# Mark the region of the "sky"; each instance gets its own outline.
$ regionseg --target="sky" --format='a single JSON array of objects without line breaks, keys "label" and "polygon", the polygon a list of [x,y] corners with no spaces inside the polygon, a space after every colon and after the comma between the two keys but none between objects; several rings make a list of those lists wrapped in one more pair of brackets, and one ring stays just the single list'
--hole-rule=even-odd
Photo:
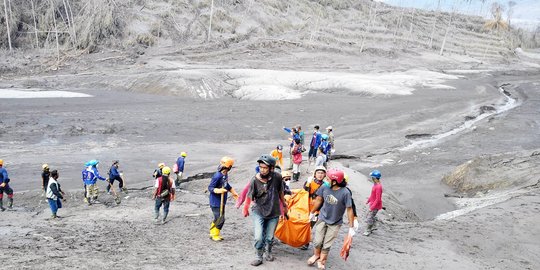
[{"label": "sky", "polygon": [[[540,25],[540,0],[513,0],[516,4],[513,9],[514,11],[511,19],[511,23],[520,27],[532,29],[539,25]],[[446,11],[452,11],[455,6],[459,12],[476,15],[481,15],[488,18],[490,17],[490,8],[493,2],[497,2],[503,5],[505,9],[504,18],[506,18],[508,8],[507,4],[509,0],[500,1],[486,0],[484,5],[481,0],[472,0],[470,4],[465,0],[440,0],[440,9]],[[439,0],[378,0],[388,4],[393,5],[418,8],[430,10],[436,10],[438,5]]]}]

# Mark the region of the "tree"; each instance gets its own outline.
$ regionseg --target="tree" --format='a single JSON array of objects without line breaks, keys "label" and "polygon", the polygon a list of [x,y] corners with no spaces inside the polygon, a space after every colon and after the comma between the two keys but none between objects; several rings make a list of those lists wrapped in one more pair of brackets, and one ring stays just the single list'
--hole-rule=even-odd
[{"label": "tree", "polygon": [[508,1],[508,6],[507,17],[508,25],[510,28],[511,22],[511,18],[513,14],[514,9],[513,9],[514,7],[517,3],[513,1]]},{"label": "tree", "polygon": [[[8,11],[8,5],[6,1],[6,0],[4,0],[4,5],[5,17],[7,32],[9,48],[10,51],[12,51],[12,47],[10,31],[9,23],[10,19],[11,16],[9,16]],[[9,1],[11,0],[8,0]]]},{"label": "tree", "polygon": [[487,21],[484,26],[485,28],[491,31],[495,31],[499,32],[502,30],[506,30],[508,29],[508,25],[502,18],[502,13],[504,9],[499,3],[495,2],[492,4],[491,13],[493,18],[492,19]]},{"label": "tree", "polygon": [[213,12],[214,6],[214,0],[211,0],[211,7],[210,12],[209,25],[207,38],[207,42],[209,42],[211,37],[212,23]]}]

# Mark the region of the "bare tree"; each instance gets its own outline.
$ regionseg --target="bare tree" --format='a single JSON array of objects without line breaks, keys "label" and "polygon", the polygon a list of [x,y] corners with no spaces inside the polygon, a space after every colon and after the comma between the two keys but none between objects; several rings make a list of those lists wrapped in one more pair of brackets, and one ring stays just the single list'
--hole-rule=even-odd
[{"label": "bare tree", "polygon": [[212,23],[213,12],[214,6],[214,0],[211,0],[211,7],[210,12],[209,25],[208,29],[207,42],[209,42],[211,37]]},{"label": "bare tree", "polygon": [[514,7],[517,3],[514,1],[508,1],[508,5],[507,18],[509,28],[511,24],[511,18],[513,15]]},{"label": "bare tree", "polygon": [[30,0],[31,4],[33,20],[34,24],[35,36],[36,44],[36,48],[39,48],[39,43],[38,32],[36,16],[34,0]]},{"label": "bare tree", "polygon": [[12,45],[10,31],[9,23],[10,17],[8,13],[8,6],[6,0],[4,0],[4,5],[5,17],[7,32],[9,48],[10,51],[12,51]]}]

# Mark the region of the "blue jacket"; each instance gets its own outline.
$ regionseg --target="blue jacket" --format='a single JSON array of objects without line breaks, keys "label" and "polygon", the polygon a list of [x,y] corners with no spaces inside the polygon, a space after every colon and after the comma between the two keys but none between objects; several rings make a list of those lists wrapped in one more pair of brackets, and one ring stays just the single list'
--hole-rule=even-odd
[{"label": "blue jacket", "polygon": [[117,167],[113,165],[112,165],[109,171],[109,178],[112,179],[121,179],[120,173],[118,171]]},{"label": "blue jacket", "polygon": [[[297,133],[295,133],[292,138],[292,140],[290,144],[290,147],[292,147],[294,143],[294,142],[296,139],[300,139],[302,144],[302,137]],[[293,130],[285,127],[283,128],[289,135],[292,131]],[[303,136],[303,131],[302,134]]]},{"label": "blue jacket", "polygon": [[[214,188],[223,188],[223,187],[229,191],[233,188],[228,184],[228,176],[223,174],[219,171],[214,174],[208,187],[208,189],[210,193],[209,200],[210,198],[210,206],[213,207],[220,207],[221,201],[221,194],[217,194],[213,192]],[[224,198],[224,205],[226,204],[227,200],[227,196],[228,192],[223,194]]]},{"label": "blue jacket", "polygon": [[176,163],[178,167],[178,171],[180,172],[183,172],[184,170],[185,158],[181,156],[177,159]]},{"label": "blue jacket", "polygon": [[6,169],[4,168],[0,168],[0,183],[6,183],[6,185],[8,184],[10,180]]},{"label": "blue jacket", "polygon": [[331,145],[326,141],[322,141],[319,147],[325,155],[329,155],[328,154],[331,149]]},{"label": "blue jacket", "polygon": [[101,180],[105,181],[106,179],[99,175],[99,173],[96,167],[94,166],[90,167],[88,167],[82,171],[82,179],[85,185],[90,185],[95,184],[98,179]]},{"label": "blue jacket", "polygon": [[312,147],[316,149],[320,146],[322,138],[321,137],[321,133],[317,131],[315,137],[313,133],[311,136],[310,147]]}]

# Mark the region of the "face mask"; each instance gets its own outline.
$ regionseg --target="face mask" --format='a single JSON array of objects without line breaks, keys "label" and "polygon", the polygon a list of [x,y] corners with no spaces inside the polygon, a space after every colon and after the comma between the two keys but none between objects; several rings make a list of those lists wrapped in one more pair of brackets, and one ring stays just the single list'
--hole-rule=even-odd
[{"label": "face mask", "polygon": [[285,182],[286,186],[290,186],[290,181],[288,180],[286,181]]},{"label": "face mask", "polygon": [[323,185],[329,188],[331,187],[331,184],[326,181],[325,182],[324,180]]}]

